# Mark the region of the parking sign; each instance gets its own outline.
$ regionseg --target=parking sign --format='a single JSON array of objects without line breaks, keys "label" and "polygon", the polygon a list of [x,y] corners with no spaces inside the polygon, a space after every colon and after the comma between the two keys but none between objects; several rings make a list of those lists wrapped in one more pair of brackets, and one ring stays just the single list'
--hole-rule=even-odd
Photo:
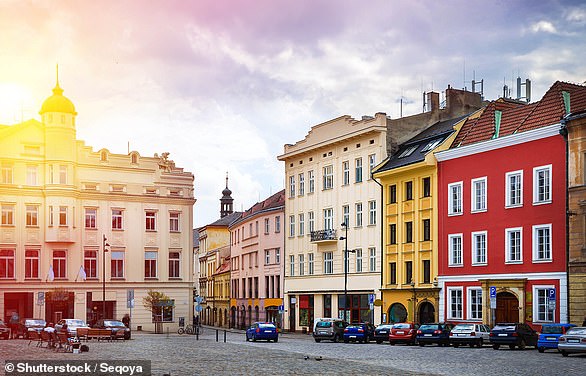
[{"label": "parking sign", "polygon": [[490,286],[489,293],[490,291],[490,298],[496,298],[497,294],[497,291],[496,286]]},{"label": "parking sign", "polygon": [[556,300],[556,292],[555,288],[551,288],[549,289],[548,290],[548,300],[555,302]]}]

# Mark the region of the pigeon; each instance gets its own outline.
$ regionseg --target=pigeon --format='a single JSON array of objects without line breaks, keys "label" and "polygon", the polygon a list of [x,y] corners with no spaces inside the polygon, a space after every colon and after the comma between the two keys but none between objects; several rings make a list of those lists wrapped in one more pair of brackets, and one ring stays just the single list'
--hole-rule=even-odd
[{"label": "pigeon", "polygon": [[321,361],[322,360],[322,356],[319,356],[314,359],[317,361]]},{"label": "pigeon", "polygon": [[309,356],[305,355],[304,358],[304,360],[308,360],[309,358]]}]

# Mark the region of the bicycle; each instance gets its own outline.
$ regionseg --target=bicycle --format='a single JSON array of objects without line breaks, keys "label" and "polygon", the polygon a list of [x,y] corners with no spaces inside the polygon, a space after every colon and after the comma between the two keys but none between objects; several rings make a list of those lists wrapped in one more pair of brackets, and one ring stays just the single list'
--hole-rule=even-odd
[{"label": "bicycle", "polygon": [[195,334],[199,334],[199,335],[203,334],[203,328],[200,326],[197,327],[192,325],[193,324],[189,324],[184,328],[179,328],[177,332],[181,335],[185,333],[188,334],[194,335]]}]

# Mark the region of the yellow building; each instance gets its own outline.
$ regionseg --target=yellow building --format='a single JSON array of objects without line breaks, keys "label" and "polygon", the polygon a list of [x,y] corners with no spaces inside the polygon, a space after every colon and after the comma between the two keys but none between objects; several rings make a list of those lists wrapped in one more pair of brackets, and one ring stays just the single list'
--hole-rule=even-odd
[{"label": "yellow building", "polygon": [[[2,214],[0,229],[0,309],[4,317],[16,311],[20,317],[39,317],[56,323],[60,318],[79,318],[90,322],[101,317],[121,319],[124,314],[130,313],[132,329],[153,330],[155,318],[176,327],[179,317],[192,317],[192,239],[193,175],[175,166],[166,153],[161,156],[145,157],[134,151],[127,154],[112,154],[106,149],[95,151],[76,138],[76,110],[57,82],[51,96],[44,102],[40,111],[41,121],[31,120],[10,126],[0,125],[0,162],[2,173],[0,183],[0,203]],[[142,299],[150,288],[165,293],[170,299],[160,309],[156,318],[143,306]]]},{"label": "yellow building", "polygon": [[400,145],[397,151],[375,169],[374,177],[383,185],[384,212],[383,217],[383,238],[384,245],[382,282],[383,322],[406,322],[427,323],[437,321],[439,290],[436,279],[438,270],[437,249],[438,230],[437,195],[437,165],[433,152],[446,149],[459,128],[466,118],[460,117],[436,123],[408,141]]}]

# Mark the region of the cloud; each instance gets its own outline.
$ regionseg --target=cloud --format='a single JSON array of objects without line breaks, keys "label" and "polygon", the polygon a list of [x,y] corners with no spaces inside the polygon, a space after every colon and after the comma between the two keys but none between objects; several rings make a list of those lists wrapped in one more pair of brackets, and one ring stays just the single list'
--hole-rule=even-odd
[{"label": "cloud", "polygon": [[543,33],[557,34],[558,32],[556,28],[551,22],[542,20],[532,24],[530,27],[531,32],[536,33],[545,32]]}]

